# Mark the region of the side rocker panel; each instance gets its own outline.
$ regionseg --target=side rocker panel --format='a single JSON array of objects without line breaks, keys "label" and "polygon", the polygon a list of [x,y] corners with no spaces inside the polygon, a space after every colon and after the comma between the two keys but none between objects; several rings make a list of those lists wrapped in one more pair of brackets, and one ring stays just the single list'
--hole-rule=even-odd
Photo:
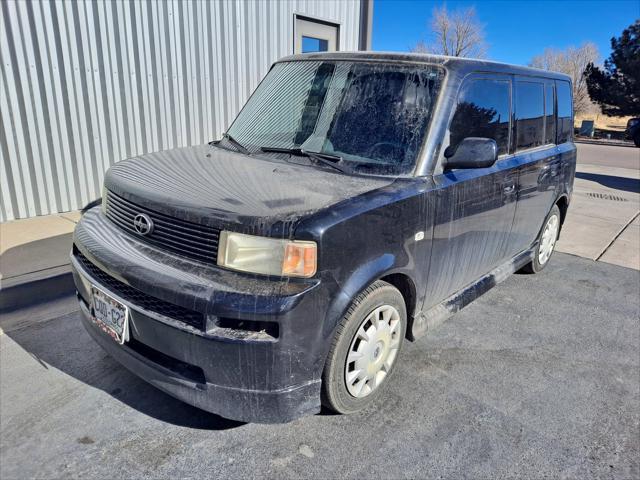
[{"label": "side rocker panel", "polygon": [[437,327],[450,317],[497,285],[504,281],[512,274],[520,269],[532,260],[537,242],[532,248],[521,253],[493,270],[434,306],[417,314],[409,329],[408,336],[409,340],[416,340]]}]

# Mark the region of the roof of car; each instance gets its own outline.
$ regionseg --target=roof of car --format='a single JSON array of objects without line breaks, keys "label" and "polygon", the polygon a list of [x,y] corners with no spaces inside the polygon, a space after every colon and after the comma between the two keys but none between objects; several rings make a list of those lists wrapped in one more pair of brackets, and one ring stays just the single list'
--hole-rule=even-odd
[{"label": "roof of car", "polygon": [[491,61],[487,60],[417,53],[358,51],[344,51],[340,52],[310,53],[293,55],[281,58],[278,62],[300,61],[307,60],[350,60],[365,61],[363,60],[420,63],[439,65],[451,70],[455,70],[464,73],[481,71],[485,72],[508,73],[539,76],[570,81],[570,77],[562,73],[522,66]]}]

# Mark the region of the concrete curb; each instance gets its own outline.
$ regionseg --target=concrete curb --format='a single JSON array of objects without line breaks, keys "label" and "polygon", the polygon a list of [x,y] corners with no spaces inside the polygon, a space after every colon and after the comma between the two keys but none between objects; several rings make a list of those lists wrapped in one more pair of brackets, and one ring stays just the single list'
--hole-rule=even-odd
[{"label": "concrete curb", "polygon": [[607,146],[619,146],[637,148],[632,142],[612,141],[600,141],[596,140],[582,139],[574,138],[574,143],[592,144],[596,145]]},{"label": "concrete curb", "polygon": [[3,284],[0,290],[0,313],[7,313],[11,311],[20,309],[34,304],[47,302],[73,293],[75,289],[73,278],[69,265],[53,269],[44,278],[41,273],[37,278],[22,278],[18,281],[12,283],[9,279],[2,282]]}]

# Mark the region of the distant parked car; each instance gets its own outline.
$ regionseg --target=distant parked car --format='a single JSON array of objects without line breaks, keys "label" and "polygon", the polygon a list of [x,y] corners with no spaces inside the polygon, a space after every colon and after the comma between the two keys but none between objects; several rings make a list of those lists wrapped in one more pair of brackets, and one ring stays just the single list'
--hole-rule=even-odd
[{"label": "distant parked car", "polygon": [[625,134],[626,138],[633,140],[636,147],[640,147],[640,118],[631,118],[627,123]]},{"label": "distant parked car", "polygon": [[220,141],[144,155],[115,164],[105,176],[103,203],[85,213],[75,229],[72,263],[84,326],[97,343],[130,370],[157,387],[190,404],[234,420],[281,423],[320,410],[321,403],[340,413],[354,413],[371,404],[387,385],[406,338],[413,341],[517,270],[540,271],[549,263],[570,200],[576,163],[570,78],[566,75],[490,62],[434,56],[360,52],[298,55],[277,61]]}]

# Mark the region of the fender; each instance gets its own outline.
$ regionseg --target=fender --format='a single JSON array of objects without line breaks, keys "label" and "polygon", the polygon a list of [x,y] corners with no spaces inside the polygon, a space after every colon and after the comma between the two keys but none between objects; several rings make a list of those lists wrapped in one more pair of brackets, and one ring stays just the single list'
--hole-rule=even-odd
[{"label": "fender", "polygon": [[328,337],[332,336],[336,327],[357,295],[365,289],[372,283],[380,278],[393,273],[401,273],[413,277],[404,269],[399,268],[396,264],[397,260],[397,256],[390,253],[384,253],[361,266],[351,274],[345,283],[338,285],[339,290],[332,301],[327,311],[325,323],[323,330],[323,336]]}]

